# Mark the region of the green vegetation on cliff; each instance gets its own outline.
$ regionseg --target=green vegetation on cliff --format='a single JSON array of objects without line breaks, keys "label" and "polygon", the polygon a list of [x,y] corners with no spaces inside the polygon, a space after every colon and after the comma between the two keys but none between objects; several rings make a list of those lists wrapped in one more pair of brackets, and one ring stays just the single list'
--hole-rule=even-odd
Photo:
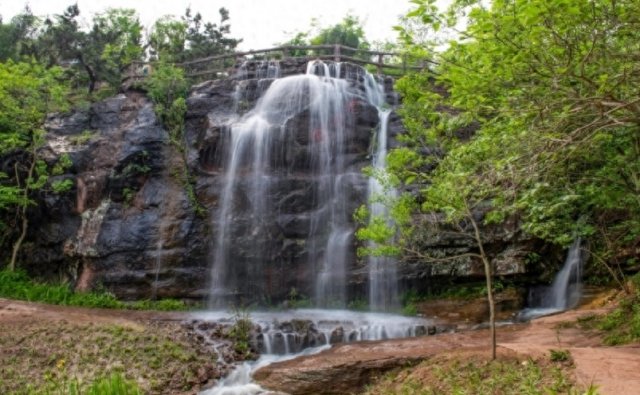
[{"label": "green vegetation on cliff", "polygon": [[[103,99],[119,91],[123,79],[137,63],[146,59],[148,49],[152,59],[161,62],[147,87],[161,119],[170,132],[171,140],[181,148],[184,117],[186,109],[185,98],[188,86],[181,69],[168,65],[168,62],[180,61],[231,52],[241,40],[229,38],[230,27],[228,10],[220,8],[220,24],[206,22],[201,14],[187,9],[183,17],[171,23],[164,19],[158,21],[146,43],[143,37],[143,28],[134,9],[111,8],[92,16],[86,29],[81,21],[80,9],[77,4],[68,7],[58,14],[43,18],[34,15],[28,7],[9,21],[0,20],[0,153],[3,159],[0,175],[0,246],[10,253],[3,264],[13,269],[26,259],[19,254],[29,231],[29,222],[39,207],[36,202],[45,193],[63,194],[75,188],[75,179],[60,177],[72,164],[68,156],[63,155],[56,162],[49,158],[45,161],[44,138],[44,125],[48,112],[63,112],[72,107],[87,108],[90,102]],[[190,176],[185,168],[180,174],[190,199],[200,214],[203,210],[197,203]]]},{"label": "green vegetation on cliff", "polygon": [[[515,221],[524,232],[551,243],[567,246],[577,237],[582,237],[595,262],[620,283],[624,270],[635,265],[640,237],[640,150],[640,71],[637,60],[640,37],[639,20],[640,4],[635,1],[542,0],[538,1],[496,0],[489,6],[479,1],[454,1],[449,9],[440,12],[432,0],[413,0],[415,7],[408,18],[432,35],[431,47],[446,46],[446,50],[431,55],[440,63],[432,69],[401,78],[396,86],[404,98],[402,112],[407,131],[401,138],[406,146],[391,151],[388,162],[390,174],[384,177],[392,186],[414,190],[416,185],[422,186],[419,193],[406,193],[395,204],[395,211],[442,212],[446,221],[468,233],[473,220],[481,219],[485,224]],[[361,231],[360,235],[379,243],[372,253],[389,251],[389,243],[404,257],[423,258],[417,246],[425,227],[417,226],[403,214],[392,232],[376,233],[383,241]],[[413,32],[400,28],[408,52],[424,53],[424,43],[413,45]],[[455,38],[445,43],[437,40],[441,35]],[[466,22],[463,32],[458,29],[464,14]]]},{"label": "green vegetation on cliff", "polygon": [[0,246],[12,251],[7,266],[13,270],[16,266],[19,251],[28,231],[29,221],[27,210],[33,203],[34,194],[48,186],[59,191],[64,189],[61,184],[49,184],[49,178],[59,170],[69,165],[61,159],[54,163],[47,163],[43,160],[40,149],[44,143],[44,121],[49,112],[65,109],[68,89],[62,80],[62,70],[57,67],[47,68],[36,63],[16,63],[8,61],[0,64],[0,153],[5,159],[0,174]]}]

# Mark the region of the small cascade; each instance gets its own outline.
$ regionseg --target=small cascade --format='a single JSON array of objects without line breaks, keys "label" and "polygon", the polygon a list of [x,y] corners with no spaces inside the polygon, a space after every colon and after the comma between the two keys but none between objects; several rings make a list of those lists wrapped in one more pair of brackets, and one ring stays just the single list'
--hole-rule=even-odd
[{"label": "small cascade", "polygon": [[301,356],[315,354],[327,348],[325,347],[321,347],[314,349],[308,349],[303,352],[298,354],[282,355],[262,355],[257,361],[245,362],[239,365],[227,376],[219,381],[216,386],[210,389],[200,392],[199,395],[254,395],[267,394],[271,393],[252,381],[252,373],[261,368],[274,363],[289,360]]},{"label": "small cascade", "polygon": [[[255,334],[253,341],[262,355],[284,355],[297,354],[309,349],[343,343],[349,343],[368,340],[381,340],[422,336],[435,331],[432,321],[422,318],[410,317],[381,313],[363,313],[344,310],[328,310],[300,309],[291,311],[277,312],[254,312],[250,314],[250,319],[259,329]],[[211,322],[228,323],[232,321],[229,315],[222,312],[196,313],[195,318],[202,321]]]},{"label": "small cascade", "polygon": [[529,302],[531,307],[519,312],[518,317],[522,319],[529,319],[565,310],[574,307],[579,303],[582,293],[582,267],[584,259],[581,247],[581,239],[576,239],[569,249],[563,266],[556,276],[551,286],[531,291],[529,297]]},{"label": "small cascade", "polygon": [[160,236],[158,239],[156,246],[156,256],[154,272],[154,280],[152,288],[152,293],[151,300],[157,300],[158,298],[159,278],[162,265],[162,251],[163,247],[162,234],[162,225],[160,225]]},{"label": "small cascade", "polygon": [[557,308],[563,310],[573,307],[578,303],[581,296],[582,286],[581,280],[582,278],[582,263],[581,240],[577,239],[572,245],[569,250],[564,264],[562,269],[556,276],[543,301],[543,307],[548,307]]},{"label": "small cascade", "polygon": [[[226,377],[218,382],[216,386],[200,393],[200,395],[243,395],[260,394],[268,392],[252,381],[252,375],[257,369],[270,364],[295,358],[300,356],[314,354],[330,348],[332,344],[369,340],[378,340],[427,335],[435,332],[432,320],[377,313],[361,313],[343,310],[323,310],[304,309],[282,312],[252,312],[248,318],[260,328],[255,339],[261,354],[259,360],[241,363]],[[201,321],[231,324],[233,320],[232,315],[224,312],[203,312],[194,314],[193,318]],[[204,338],[207,338],[205,332],[201,332]]]},{"label": "small cascade", "polygon": [[[369,308],[376,311],[387,311],[398,306],[397,271],[397,263],[395,259],[388,257],[382,257],[370,256],[368,260],[369,282]],[[390,111],[386,106],[384,88],[381,84],[377,83],[372,75],[367,73],[365,77],[365,91],[369,102],[376,106],[380,120],[375,145],[375,150],[373,156],[373,164],[374,172],[380,174],[386,169],[386,162],[388,139],[388,126]],[[372,218],[383,218],[390,222],[388,207],[378,200],[383,196],[394,197],[398,193],[393,189],[385,188],[376,177],[371,176],[368,183],[369,205],[369,211]]]}]

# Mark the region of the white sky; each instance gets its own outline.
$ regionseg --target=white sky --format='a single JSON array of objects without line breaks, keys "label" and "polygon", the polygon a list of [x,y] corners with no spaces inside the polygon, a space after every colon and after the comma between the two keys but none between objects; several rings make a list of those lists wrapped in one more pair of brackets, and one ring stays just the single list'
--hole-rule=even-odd
[{"label": "white sky", "polygon": [[[310,20],[317,17],[322,27],[330,26],[340,21],[349,12],[359,17],[363,23],[367,39],[371,42],[387,40],[395,41],[396,36],[392,29],[397,22],[399,16],[405,14],[411,7],[409,0],[201,0],[180,1],[141,0],[77,0],[83,20],[89,21],[91,16],[108,8],[135,8],[143,24],[148,27],[160,17],[169,14],[181,16],[189,4],[193,10],[201,13],[205,20],[217,23],[219,19],[218,9],[225,6],[230,13],[231,37],[244,39],[238,48],[242,50],[268,48],[273,44],[284,41],[296,32],[310,30]],[[0,0],[0,14],[5,22],[23,9],[27,2],[36,16],[60,13],[75,0]]]}]

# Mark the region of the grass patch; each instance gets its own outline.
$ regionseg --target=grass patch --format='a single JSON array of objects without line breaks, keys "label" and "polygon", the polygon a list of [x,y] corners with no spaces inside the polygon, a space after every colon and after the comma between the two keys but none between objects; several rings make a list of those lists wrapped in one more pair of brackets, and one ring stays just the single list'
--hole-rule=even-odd
[{"label": "grass patch", "polygon": [[132,395],[152,393],[172,393],[195,392],[211,379],[219,377],[219,372],[215,369],[216,353],[191,336],[178,323],[151,323],[133,327],[116,324],[73,323],[62,321],[40,321],[34,320],[30,322],[0,323],[0,394],[61,394]]},{"label": "grass patch", "polygon": [[612,346],[631,343],[640,341],[640,274],[637,274],[630,279],[633,291],[633,294],[627,296],[621,300],[617,308],[607,314],[601,315],[590,314],[579,318],[574,322],[563,323],[557,327],[572,327],[576,326],[584,330],[595,331],[600,332],[603,336],[603,344]]},{"label": "grass patch", "polygon": [[158,310],[167,311],[186,310],[190,308],[182,301],[174,299],[165,299],[156,301],[144,300],[133,302],[124,302],[119,300],[112,294],[106,291],[98,292],[76,293],[66,284],[50,284],[33,281],[27,274],[21,271],[15,271],[1,270],[0,275],[0,297],[59,305],[98,308],[126,309],[139,310]]},{"label": "grass patch", "polygon": [[604,333],[603,342],[607,345],[617,345],[630,343],[640,341],[640,298],[637,294],[635,297],[624,300],[620,303],[619,307],[610,313],[595,319],[594,327]]},{"label": "grass patch", "polygon": [[438,357],[411,368],[384,377],[366,390],[365,395],[397,395],[492,394],[520,394],[537,395],[560,394],[584,394],[597,395],[595,387],[587,389],[578,389],[570,378],[570,373],[565,366],[558,366],[547,361],[521,360],[511,357],[502,357],[495,361],[487,361],[485,357],[475,356],[467,357],[456,356],[452,357]]},{"label": "grass patch", "polygon": [[550,360],[553,362],[570,362],[571,360],[571,355],[569,351],[564,349],[551,349],[549,350],[550,356]]},{"label": "grass patch", "polygon": [[88,385],[84,385],[79,379],[71,379],[64,377],[58,380],[49,374],[46,384],[40,387],[29,386],[24,393],[31,395],[107,395],[143,395],[142,391],[136,382],[128,379],[121,372],[115,372],[107,376],[96,379]]}]

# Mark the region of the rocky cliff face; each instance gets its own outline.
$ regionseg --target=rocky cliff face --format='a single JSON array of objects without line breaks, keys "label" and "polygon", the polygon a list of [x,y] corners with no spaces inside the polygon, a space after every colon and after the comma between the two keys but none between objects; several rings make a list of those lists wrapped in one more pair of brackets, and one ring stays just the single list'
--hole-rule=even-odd
[{"label": "rocky cliff face", "polygon": [[[193,87],[187,102],[184,157],[169,142],[168,133],[161,127],[150,102],[141,92],[129,91],[71,114],[52,116],[47,123],[47,145],[44,150],[46,159],[52,162],[67,154],[73,164],[59,179],[72,179],[74,186],[70,191],[59,194],[48,192],[42,195],[37,208],[31,209],[32,227],[22,255],[30,271],[46,276],[61,274],[73,279],[78,290],[104,287],[124,298],[160,297],[203,298],[209,291],[213,241],[221,225],[213,214],[221,205],[225,163],[228,157],[229,121],[248,112],[274,80],[273,63],[254,62],[243,65],[233,77],[203,83]],[[290,116],[285,125],[286,142],[276,143],[271,166],[282,175],[267,196],[259,197],[270,203],[272,210],[257,222],[250,212],[233,216],[231,232],[234,244],[228,257],[236,269],[236,277],[245,282],[237,297],[267,303],[286,299],[294,287],[298,294],[312,296],[315,278],[307,262],[329,252],[322,248],[312,249],[307,237],[314,213],[319,210],[314,193],[318,186],[318,176],[310,173],[309,152],[314,135],[310,129],[309,111],[302,110]],[[350,212],[366,201],[367,182],[360,169],[371,164],[372,132],[379,120],[376,108],[362,99],[354,99],[347,102],[349,137],[344,150],[345,172],[354,175],[345,196],[346,209]],[[521,274],[525,272],[523,243],[508,230],[496,233],[491,245],[498,264],[498,274]],[[481,269],[470,260],[442,269],[415,264],[405,266],[401,275],[405,283],[419,286],[428,278],[477,276]],[[349,262],[350,295],[363,297],[365,279],[362,264],[355,259],[355,241],[351,240]],[[473,248],[467,242],[436,234],[424,246],[441,250],[444,255]],[[197,200],[210,211],[208,215],[198,216],[185,190],[183,172],[185,163],[194,179]],[[345,64],[339,70],[355,92],[362,92],[362,73],[357,66]],[[307,66],[303,60],[287,60],[279,63],[279,77],[304,73]],[[392,147],[403,127],[399,119],[393,112],[389,122]],[[234,195],[233,206],[240,209],[256,197],[240,193]],[[396,102],[389,78],[385,83],[389,103]],[[263,261],[260,270],[252,270],[251,261]]]},{"label": "rocky cliff face", "polygon": [[171,170],[180,165],[181,158],[168,143],[168,135],[158,122],[151,103],[143,94],[131,91],[92,105],[88,110],[65,115],[52,116],[47,123],[47,143],[44,154],[47,160],[53,161],[66,154],[73,164],[61,178],[73,179],[73,189],[61,194],[47,193],[32,214],[30,241],[23,251],[24,261],[29,263],[29,269],[41,274],[58,272],[74,279],[79,290],[104,287],[125,298],[151,297],[156,291],[159,296],[199,297],[202,290],[202,279],[206,277],[207,229],[206,222],[196,217],[180,180]]}]

